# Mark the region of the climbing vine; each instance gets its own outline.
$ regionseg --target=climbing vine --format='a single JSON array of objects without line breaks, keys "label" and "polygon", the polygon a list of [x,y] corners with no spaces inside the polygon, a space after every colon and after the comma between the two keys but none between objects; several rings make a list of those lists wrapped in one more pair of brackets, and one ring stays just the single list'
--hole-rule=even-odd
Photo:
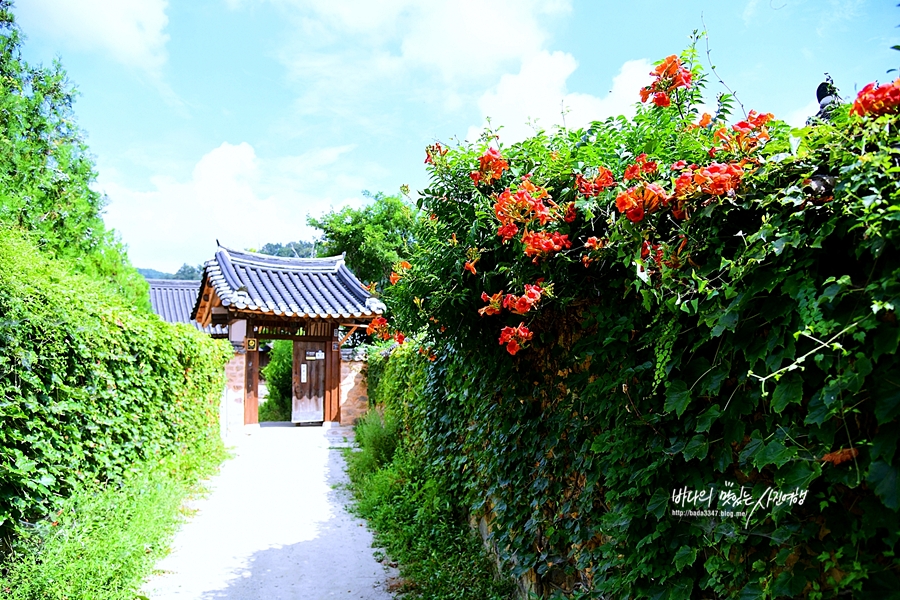
[{"label": "climbing vine", "polygon": [[[419,448],[423,466],[441,472],[449,495],[490,520],[497,553],[517,575],[532,574],[538,591],[585,597],[824,597],[895,590],[900,586],[897,447],[900,379],[896,309],[900,301],[898,84],[866,87],[854,105],[832,108],[829,118],[795,130],[767,113],[733,114],[730,96],[719,96],[715,114],[699,114],[705,77],[693,48],[660,62],[635,118],[597,121],[584,130],[544,132],[511,147],[490,130],[475,144],[429,146],[425,155],[432,181],[418,203],[425,214],[412,258],[385,293],[394,321],[379,323],[379,333],[415,332],[426,374],[415,393],[372,394],[407,416],[409,443]],[[679,490],[709,490],[708,514],[689,514]],[[733,498],[776,498],[742,510],[726,511]]]}]

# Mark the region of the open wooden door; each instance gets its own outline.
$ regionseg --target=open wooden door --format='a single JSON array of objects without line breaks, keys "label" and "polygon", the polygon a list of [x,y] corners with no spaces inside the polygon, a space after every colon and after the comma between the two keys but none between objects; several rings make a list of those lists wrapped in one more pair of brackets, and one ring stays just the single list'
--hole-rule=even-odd
[{"label": "open wooden door", "polygon": [[322,423],[324,419],[324,408],[326,363],[325,342],[305,341],[294,341],[293,346],[292,393],[292,423]]}]

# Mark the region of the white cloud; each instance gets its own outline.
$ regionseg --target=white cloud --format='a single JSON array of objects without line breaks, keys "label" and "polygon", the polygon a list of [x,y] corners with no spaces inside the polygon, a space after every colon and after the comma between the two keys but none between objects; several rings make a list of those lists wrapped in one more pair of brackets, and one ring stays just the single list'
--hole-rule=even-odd
[{"label": "white cloud", "polygon": [[[452,111],[475,99],[503,73],[519,67],[523,61],[541,52],[548,41],[547,18],[571,11],[571,0],[497,0],[487,3],[477,0],[390,0],[374,3],[369,0],[268,0],[282,8],[286,17],[293,22],[296,34],[279,56],[302,91],[301,105],[305,114],[342,110],[358,118],[368,106],[383,100],[390,89],[409,99]],[[241,0],[226,0],[230,5]]]},{"label": "white cloud", "polygon": [[835,29],[839,30],[841,25],[856,18],[865,6],[865,0],[828,0],[828,7],[822,10],[821,9],[819,22],[816,31],[819,36],[823,36],[834,35]]},{"label": "white cloud", "polygon": [[742,18],[745,24],[750,24],[756,14],[756,10],[760,0],[748,0],[742,14]]},{"label": "white cloud", "polygon": [[782,117],[784,121],[793,127],[797,128],[804,127],[807,119],[818,112],[819,108],[819,103],[814,100],[804,106],[789,113]]},{"label": "white cloud", "polygon": [[189,179],[181,181],[163,175],[151,178],[151,190],[137,191],[101,176],[99,186],[110,198],[105,221],[118,231],[129,248],[132,264],[174,272],[182,263],[197,264],[213,256],[216,238],[224,245],[236,248],[258,247],[267,242],[283,242],[313,238],[316,232],[306,225],[307,214],[319,215],[329,210],[347,205],[361,205],[360,190],[365,189],[371,170],[364,165],[358,169],[359,175],[341,175],[340,161],[353,147],[347,146],[318,149],[301,155],[270,160],[260,159],[252,146],[244,142],[236,145],[224,143],[198,160]]},{"label": "white cloud", "polygon": [[[603,98],[589,94],[568,92],[566,82],[578,66],[574,58],[568,53],[543,51],[524,61],[518,74],[503,75],[497,85],[486,92],[477,102],[484,118],[491,118],[491,127],[502,126],[501,139],[505,142],[516,142],[534,134],[534,128],[528,125],[529,121],[538,128],[548,130],[557,125],[564,125],[572,129],[581,127],[592,121],[618,115],[633,116],[635,103],[639,101],[638,89],[649,83],[652,66],[645,59],[626,61],[613,79],[611,91]],[[467,138],[473,140],[480,134],[481,128],[470,128]]]},{"label": "white cloud", "polygon": [[144,70],[151,73],[157,73],[166,60],[165,46],[169,37],[164,31],[168,23],[166,14],[167,0],[50,0],[19,0],[16,5],[17,18],[26,31],[40,31],[48,35],[62,39],[78,48],[109,52],[114,59],[127,66]]}]

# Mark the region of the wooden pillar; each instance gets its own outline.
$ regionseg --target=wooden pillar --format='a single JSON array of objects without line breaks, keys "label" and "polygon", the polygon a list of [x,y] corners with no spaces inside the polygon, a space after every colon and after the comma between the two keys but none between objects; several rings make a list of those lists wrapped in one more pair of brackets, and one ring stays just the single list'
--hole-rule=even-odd
[{"label": "wooden pillar", "polygon": [[[331,364],[332,379],[331,382],[332,394],[334,406],[333,421],[340,423],[341,419],[340,391],[341,371],[340,358],[341,360],[340,349],[340,345],[336,336],[335,340],[331,342],[330,347],[326,352]],[[335,335],[339,333],[335,328]]]},{"label": "wooden pillar", "polygon": [[246,350],[244,401],[244,424],[258,424],[258,396],[259,374],[259,354],[258,349]]},{"label": "wooden pillar", "polygon": [[336,324],[330,327],[331,336],[330,334],[331,341],[325,343],[326,374],[325,383],[325,421],[340,422],[340,365],[339,360],[340,356],[337,338],[338,330]]}]

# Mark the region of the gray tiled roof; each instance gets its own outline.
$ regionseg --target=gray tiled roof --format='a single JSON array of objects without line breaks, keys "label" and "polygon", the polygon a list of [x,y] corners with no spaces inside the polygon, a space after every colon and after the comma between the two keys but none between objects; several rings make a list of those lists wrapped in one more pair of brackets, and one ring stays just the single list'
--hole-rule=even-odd
[{"label": "gray tiled roof", "polygon": [[371,318],[385,311],[385,305],[369,293],[351,271],[345,266],[343,256],[320,258],[287,258],[232,250],[220,246],[213,259],[205,263],[204,282],[214,288],[223,305],[231,310],[244,310],[288,317],[319,318]]},{"label": "gray tiled roof", "polygon": [[218,337],[227,335],[227,326],[216,325],[203,328],[191,318],[192,311],[196,302],[201,282],[197,280],[179,280],[147,279],[150,286],[150,298],[153,311],[165,321],[172,323],[190,323],[205,333]]}]

